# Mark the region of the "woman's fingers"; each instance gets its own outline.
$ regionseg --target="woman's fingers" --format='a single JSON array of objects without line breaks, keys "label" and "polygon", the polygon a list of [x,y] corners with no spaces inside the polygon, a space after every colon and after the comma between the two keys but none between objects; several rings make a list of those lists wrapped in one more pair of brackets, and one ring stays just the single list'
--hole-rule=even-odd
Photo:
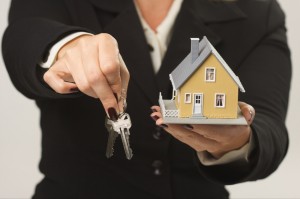
[{"label": "woman's fingers", "polygon": [[80,43],[81,47],[82,65],[83,66],[81,70],[84,72],[84,76],[86,77],[88,84],[91,90],[96,94],[97,98],[99,98],[103,105],[106,111],[108,112],[108,109],[113,108],[118,112],[119,112],[119,107],[118,109],[117,101],[113,93],[113,91],[108,82],[105,76],[102,72],[100,68],[98,47],[93,42],[85,41],[87,42],[82,42]]},{"label": "woman's fingers", "polygon": [[210,153],[216,152],[219,148],[219,143],[216,141],[205,137],[195,132],[184,129],[182,125],[170,125],[167,129],[164,129],[175,137],[177,137],[181,138],[180,141],[181,141],[195,149],[198,152],[205,151],[212,152]]},{"label": "woman's fingers", "polygon": [[[163,121],[162,116],[160,112],[153,112],[151,115],[152,119],[155,120],[157,125],[163,127],[165,131],[169,133],[174,137],[184,143],[190,146],[198,152],[206,150],[210,152],[215,152],[218,148],[218,144],[219,143],[214,140],[207,138],[206,138],[202,135],[187,129],[182,125],[174,124],[163,124]],[[160,109],[157,107],[151,107],[154,109]]]},{"label": "woman's fingers", "polygon": [[[224,135],[224,132],[228,127],[229,126],[223,126],[221,127],[224,131],[221,132],[220,131],[220,126],[216,125],[194,125],[188,124],[190,125],[179,125],[181,126],[187,130],[192,131],[206,138],[210,139],[219,140],[223,139]],[[151,109],[156,112],[154,112],[149,116],[151,116],[153,120],[155,120],[157,125],[162,125],[163,123],[162,114],[160,111],[160,110],[159,106],[152,106]],[[168,126],[170,125],[169,123]]]},{"label": "woman's fingers", "polygon": [[[57,68],[62,69],[60,68],[66,67],[71,74],[73,78],[75,83],[80,91],[94,98],[98,98],[96,94],[91,87],[85,74],[83,68],[84,68],[83,63],[82,56],[81,52],[79,48],[73,48],[75,49],[70,49],[66,51],[64,56],[53,65],[50,69],[51,70],[53,66],[53,68]],[[65,65],[66,66],[61,66],[61,65]]]},{"label": "woman's fingers", "polygon": [[152,112],[161,112],[161,110],[160,106],[152,106],[151,108]]},{"label": "woman's fingers", "polygon": [[[75,39],[65,45],[59,52],[58,60],[55,63],[45,74],[45,81],[56,91],[60,93],[69,93],[69,89],[73,90],[77,88],[82,92],[94,98],[99,98],[108,114],[113,113],[114,117],[120,112],[122,112],[126,96],[129,79],[129,73],[123,60],[119,53],[117,42],[113,37],[108,34],[101,34],[93,36],[81,36],[77,39]],[[55,74],[59,71],[68,75],[64,75],[65,80],[59,75]],[[70,83],[68,84],[62,84],[65,82]],[[69,84],[73,81],[75,84]]]},{"label": "woman's fingers", "polygon": [[[222,140],[224,136],[224,133],[225,135],[230,127],[231,130],[232,126],[222,125],[193,125],[189,124],[191,125],[185,125],[185,128],[189,128],[188,129],[197,133],[207,138],[217,140]],[[222,129],[222,131],[219,130]]]},{"label": "woman's fingers", "polygon": [[108,34],[100,34],[102,35],[98,35],[98,43],[99,59],[100,69],[104,75],[107,81],[109,86],[111,87],[113,92],[119,95],[120,95],[121,91],[121,75],[120,68],[119,51],[118,46],[116,41],[113,37]]},{"label": "woman's fingers", "polygon": [[255,109],[250,105],[244,102],[239,102],[239,106],[243,115],[247,121],[248,125],[251,125],[254,119],[255,115]]},{"label": "woman's fingers", "polygon": [[56,71],[52,70],[54,71],[47,71],[44,75],[44,80],[52,89],[58,93],[63,94],[67,94],[79,91],[76,85],[76,84],[65,81],[64,80],[65,73],[64,72]]},{"label": "woman's fingers", "polygon": [[126,102],[128,86],[130,78],[130,75],[125,63],[121,55],[119,54],[120,67],[121,79],[121,94],[119,102],[119,107],[122,112],[125,110],[123,110],[124,108],[126,109],[127,104]]},{"label": "woman's fingers", "polygon": [[[185,143],[193,148],[198,151],[202,151],[205,150],[211,153],[214,157],[218,158],[227,152],[233,150],[237,149],[245,145],[249,140],[251,132],[251,128],[247,125],[200,125],[196,124],[192,125],[190,124],[186,125],[170,124],[164,125],[162,115],[158,106],[153,106],[150,108],[154,111],[150,116],[156,121],[156,125],[163,127],[169,133],[182,142]],[[250,106],[244,103],[241,103],[241,108],[244,112],[248,111],[249,116],[244,116],[249,120],[250,124],[253,120],[254,114],[254,109]]]},{"label": "woman's fingers", "polygon": [[[99,54],[98,59],[99,60],[100,70],[105,78],[106,82],[103,86],[99,86],[99,89],[105,89],[105,93],[108,95],[102,96],[101,100],[105,108],[111,108],[111,107],[115,108],[118,112],[122,112],[123,106],[119,107],[119,103],[121,96],[122,87],[121,72],[121,65],[119,57],[119,52],[118,45],[116,41],[113,37],[108,34],[101,34],[97,36],[98,42],[98,50]],[[109,94],[107,87],[111,90]]]}]

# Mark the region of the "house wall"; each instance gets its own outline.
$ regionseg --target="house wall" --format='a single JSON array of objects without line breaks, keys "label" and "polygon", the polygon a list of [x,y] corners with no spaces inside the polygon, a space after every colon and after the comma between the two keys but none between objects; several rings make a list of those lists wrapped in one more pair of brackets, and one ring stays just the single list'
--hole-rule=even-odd
[{"label": "house wall", "polygon": [[[178,107],[180,109],[179,114],[180,117],[191,117],[193,112],[194,104],[194,93],[203,93],[203,101],[202,112],[205,117],[210,118],[237,118],[238,94],[238,87],[234,81],[224,68],[220,63],[216,57],[212,53],[206,60],[203,64],[190,78],[180,89],[180,103]],[[215,67],[216,73],[215,82],[205,82],[205,67]],[[215,93],[225,93],[225,108],[215,108]],[[185,93],[192,93],[192,98],[191,103],[187,104],[184,102],[185,98]]]}]

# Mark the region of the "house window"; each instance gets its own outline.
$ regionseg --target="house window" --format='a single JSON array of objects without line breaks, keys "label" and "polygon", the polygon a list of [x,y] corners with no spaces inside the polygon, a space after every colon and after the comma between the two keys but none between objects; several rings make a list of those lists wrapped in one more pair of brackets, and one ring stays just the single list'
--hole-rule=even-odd
[{"label": "house window", "polygon": [[207,69],[206,67],[205,80],[208,82],[215,82],[215,68],[209,67]]},{"label": "house window", "polygon": [[215,107],[221,108],[225,108],[225,94],[220,93],[216,93],[218,94],[215,94]]},{"label": "house window", "polygon": [[185,103],[191,103],[191,93],[185,93]]}]

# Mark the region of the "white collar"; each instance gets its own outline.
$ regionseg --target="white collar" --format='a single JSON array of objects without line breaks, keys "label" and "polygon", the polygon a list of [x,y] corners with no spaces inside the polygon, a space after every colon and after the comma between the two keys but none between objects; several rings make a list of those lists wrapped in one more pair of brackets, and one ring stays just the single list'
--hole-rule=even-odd
[{"label": "white collar", "polygon": [[145,36],[148,43],[153,49],[154,50],[150,53],[155,72],[158,72],[159,69],[163,58],[167,49],[170,39],[172,35],[174,23],[177,16],[180,10],[183,0],[174,0],[169,10],[167,15],[158,27],[157,26],[156,32],[150,28],[150,27],[144,19],[142,15],[136,2],[134,0],[137,11],[139,17],[143,28],[144,30]]}]

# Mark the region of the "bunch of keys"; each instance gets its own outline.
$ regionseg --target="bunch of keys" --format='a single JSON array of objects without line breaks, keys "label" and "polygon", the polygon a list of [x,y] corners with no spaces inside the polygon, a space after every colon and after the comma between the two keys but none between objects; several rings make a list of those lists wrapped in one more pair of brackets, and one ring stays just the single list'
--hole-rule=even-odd
[{"label": "bunch of keys", "polygon": [[113,156],[114,149],[114,145],[115,141],[119,134],[121,135],[121,138],[123,145],[126,157],[129,161],[131,159],[133,155],[132,150],[130,147],[129,138],[130,133],[129,130],[131,126],[131,120],[129,114],[125,112],[126,106],[126,102],[124,98],[124,113],[119,114],[119,115],[116,121],[111,120],[110,118],[106,117],[105,126],[107,129],[109,134],[106,152],[106,157],[109,158]]}]

